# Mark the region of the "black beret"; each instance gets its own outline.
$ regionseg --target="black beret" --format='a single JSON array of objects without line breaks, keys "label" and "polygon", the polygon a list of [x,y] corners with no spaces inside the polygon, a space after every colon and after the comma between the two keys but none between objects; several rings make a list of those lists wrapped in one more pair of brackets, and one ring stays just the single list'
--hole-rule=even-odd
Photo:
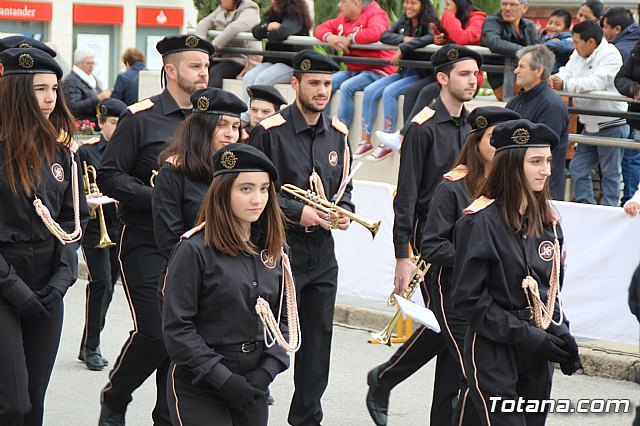
[{"label": "black beret", "polygon": [[238,143],[234,143],[225,146],[216,152],[213,157],[214,173],[214,177],[224,173],[257,172],[262,171],[266,172],[270,175],[270,179],[275,182],[278,177],[278,172],[271,160],[261,151],[254,147],[249,145]]},{"label": "black beret", "polygon": [[292,59],[294,71],[314,73],[333,73],[340,70],[339,65],[331,58],[312,49],[306,49],[295,54]]},{"label": "black beret", "polygon": [[497,152],[507,149],[518,148],[541,147],[550,147],[552,152],[559,143],[559,137],[554,131],[544,124],[533,123],[525,119],[518,119],[504,122],[496,126],[492,134],[491,145],[495,147]]},{"label": "black beret", "polygon": [[473,50],[467,47],[455,44],[448,44],[443,46],[431,56],[431,61],[436,71],[438,71],[457,62],[465,60],[472,59],[476,61],[479,68],[483,65],[483,59],[481,55]]},{"label": "black beret", "polygon": [[112,98],[108,98],[103,100],[99,102],[98,107],[98,112],[100,116],[105,117],[118,117],[127,109],[127,105],[119,99]]},{"label": "black beret", "polygon": [[56,57],[57,53],[43,42],[34,39],[30,37],[17,35],[15,36],[10,36],[0,39],[0,51],[2,51],[11,48],[34,48],[39,49],[47,53],[52,57]]},{"label": "black beret", "polygon": [[257,99],[258,100],[263,100],[272,103],[277,109],[282,105],[288,103],[281,94],[275,87],[266,85],[254,85],[246,88],[246,92],[251,100]]},{"label": "black beret", "polygon": [[215,53],[215,48],[210,42],[195,35],[181,34],[176,35],[170,35],[165,37],[156,44],[157,51],[163,56],[171,53],[185,51],[200,51],[206,53],[210,56]]},{"label": "black beret", "polygon": [[467,119],[472,128],[471,133],[483,130],[487,128],[509,120],[516,120],[521,118],[520,114],[512,110],[503,107],[491,106],[487,106],[485,107],[477,107],[470,113]]},{"label": "black beret", "polygon": [[218,88],[207,88],[198,90],[191,95],[190,99],[193,106],[193,112],[215,114],[225,115],[239,117],[241,113],[247,111],[247,106],[242,100],[232,93]]},{"label": "black beret", "polygon": [[59,81],[62,77],[63,73],[60,67],[51,56],[42,50],[31,48],[10,48],[0,52],[0,63],[2,66],[2,75],[21,74],[32,74],[47,73],[56,74]]}]

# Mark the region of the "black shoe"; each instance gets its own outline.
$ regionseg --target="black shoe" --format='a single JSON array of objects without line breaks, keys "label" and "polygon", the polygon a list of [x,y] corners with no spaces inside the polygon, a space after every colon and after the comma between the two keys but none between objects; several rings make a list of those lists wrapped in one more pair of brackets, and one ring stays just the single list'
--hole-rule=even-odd
[{"label": "black shoe", "polygon": [[379,366],[368,372],[367,381],[369,388],[366,398],[366,404],[371,417],[374,422],[377,426],[383,426],[387,425],[387,417],[389,401],[390,391],[381,386],[378,379],[379,371]]},{"label": "black shoe", "polygon": [[101,403],[101,408],[98,426],[125,426],[125,418],[124,414],[117,413],[108,408],[105,403]]},{"label": "black shoe", "polygon": [[100,371],[104,368],[104,364],[101,357],[99,353],[95,352],[85,352],[85,364],[89,370],[96,371]]},{"label": "black shoe", "polygon": [[103,367],[108,365],[109,364],[108,360],[101,355],[99,346],[95,351],[91,350],[85,347],[80,350],[77,359],[83,362],[87,361],[86,360],[86,354],[91,353],[96,353],[100,356],[102,365]]}]

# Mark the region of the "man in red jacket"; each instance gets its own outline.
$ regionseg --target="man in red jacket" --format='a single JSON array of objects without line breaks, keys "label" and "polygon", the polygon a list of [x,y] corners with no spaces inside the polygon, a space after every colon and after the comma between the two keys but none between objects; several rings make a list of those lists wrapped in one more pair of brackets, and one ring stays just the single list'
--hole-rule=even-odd
[{"label": "man in red jacket", "polygon": [[[373,0],[341,0],[338,4],[340,12],[339,17],[327,21],[317,26],[315,30],[315,37],[330,44],[336,50],[353,57],[365,57],[375,59],[390,60],[395,52],[391,50],[374,50],[350,49],[351,44],[366,44],[378,42],[382,33],[388,29],[390,23],[387,13]],[[376,65],[347,63],[348,70],[336,73],[333,77],[332,95],[340,88],[338,119],[349,127],[352,121],[354,113],[354,92],[363,90],[366,86],[380,78],[396,72],[396,67],[391,65]]]}]

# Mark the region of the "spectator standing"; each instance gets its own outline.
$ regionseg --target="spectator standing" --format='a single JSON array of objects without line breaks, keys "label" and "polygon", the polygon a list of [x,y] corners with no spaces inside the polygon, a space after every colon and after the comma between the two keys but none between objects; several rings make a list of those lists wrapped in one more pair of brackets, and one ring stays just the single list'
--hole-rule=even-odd
[{"label": "spectator standing", "polygon": [[604,4],[599,0],[590,0],[583,3],[580,7],[576,16],[578,23],[580,23],[588,20],[600,23],[604,10]]},{"label": "spectator standing", "polygon": [[123,63],[126,68],[126,70],[117,76],[112,94],[113,98],[121,100],[128,106],[138,102],[139,71],[145,69],[145,56],[138,48],[128,48],[124,53],[122,57]]},{"label": "spectator standing", "polygon": [[[586,21],[576,25],[573,30],[575,51],[571,56],[566,66],[561,68],[559,73],[550,76],[549,83],[552,88],[574,93],[601,91],[617,94],[614,84],[614,78],[622,65],[622,59],[618,50],[604,38],[602,29],[596,22]],[[603,197],[601,201],[601,205],[618,206],[620,197],[620,173],[622,149],[602,146],[581,144],[577,148],[570,164],[570,168],[575,187],[575,197],[577,202],[595,204],[591,176],[591,171],[599,163],[601,168]],[[579,120],[584,124],[583,135],[614,138],[626,138],[629,133],[629,127],[624,119],[613,116],[607,117],[579,114]],[[614,102],[606,100],[575,98],[574,103],[577,107],[599,110],[609,110],[615,112],[625,112],[627,108],[626,102]]]},{"label": "spectator standing", "polygon": [[[515,59],[517,51],[524,46],[538,44],[538,36],[535,29],[535,25],[531,20],[524,18],[528,8],[527,0],[502,0],[500,4],[500,11],[494,15],[487,17],[483,26],[482,37],[482,44],[490,49],[492,53],[500,54],[509,59]],[[512,94],[503,94],[503,73],[487,73],[488,80],[497,98],[501,100],[505,97],[511,97]],[[488,58],[487,64],[496,64],[495,60]]]},{"label": "spectator standing", "polygon": [[[247,32],[260,22],[259,6],[251,0],[219,0],[219,5],[214,11],[199,22],[196,27],[196,35],[204,39],[209,39],[208,30],[218,30],[223,32],[214,38],[212,42],[217,52],[221,47],[232,47],[258,50],[262,49],[261,43],[257,41],[244,41],[232,40],[239,32]],[[245,54],[228,54],[216,53],[212,56],[209,74],[209,87],[222,88],[223,78],[235,78],[243,71],[249,59]]]},{"label": "spectator standing", "polygon": [[524,47],[517,54],[519,59],[517,67],[514,71],[517,83],[521,88],[521,92],[507,103],[506,107],[519,113],[522,117],[534,123],[545,124],[559,136],[559,142],[553,151],[553,160],[550,187],[552,199],[563,200],[565,192],[565,176],[568,139],[569,116],[567,107],[559,96],[549,88],[547,83],[554,63],[554,56],[551,50],[542,45]]},{"label": "spectator standing", "polygon": [[551,73],[557,73],[560,67],[565,65],[569,58],[573,50],[573,37],[570,30],[571,26],[572,18],[569,12],[563,9],[555,9],[552,13],[547,22],[547,26],[540,34],[540,40],[542,44],[551,50],[555,56],[555,64]]},{"label": "spectator standing", "polygon": [[[353,57],[364,57],[374,59],[391,60],[395,52],[388,50],[372,50],[350,49],[351,43],[366,44],[379,42],[381,36],[389,27],[389,19],[387,13],[373,0],[342,0],[337,4],[340,11],[339,17],[327,21],[317,26],[315,33],[315,37],[330,44],[336,50]],[[338,115],[339,120],[349,127],[352,121],[354,112],[354,96],[356,91],[360,91],[373,82],[381,78],[396,72],[396,67],[392,65],[375,65],[347,63],[348,70],[340,71],[333,75],[332,84],[332,95],[340,88]]]},{"label": "spectator standing", "polygon": [[75,118],[79,120],[88,120],[98,126],[97,113],[98,102],[111,97],[111,90],[107,89],[103,90],[99,81],[93,73],[96,64],[94,53],[91,49],[83,48],[78,47],[74,53],[74,65],[70,73],[62,82],[62,86],[65,98],[70,109]]}]

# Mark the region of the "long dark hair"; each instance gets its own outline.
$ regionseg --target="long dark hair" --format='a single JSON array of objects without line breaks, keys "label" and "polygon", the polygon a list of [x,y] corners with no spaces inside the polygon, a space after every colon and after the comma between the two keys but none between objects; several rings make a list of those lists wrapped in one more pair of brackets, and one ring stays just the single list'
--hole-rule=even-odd
[{"label": "long dark hair", "polygon": [[160,166],[170,157],[174,157],[173,164],[179,171],[192,180],[210,182],[213,177],[213,163],[212,158],[217,149],[213,143],[213,138],[216,132],[220,118],[219,114],[193,113],[182,122],[172,139],[170,145],[161,152],[159,158]]},{"label": "long dark hair", "polygon": [[4,147],[6,179],[13,193],[17,194],[19,185],[29,197],[42,179],[42,161],[51,162],[58,143],[70,147],[75,129],[72,116],[66,104],[60,83],[56,91],[57,98],[55,106],[48,119],[41,111],[33,86],[34,74],[17,74],[0,77],[0,137],[0,142]]},{"label": "long dark hair", "polygon": [[[236,256],[242,253],[257,255],[256,248],[251,242],[245,241],[241,224],[233,213],[230,200],[233,184],[240,173],[226,173],[218,175],[214,178],[201,206],[196,223],[206,222],[204,230],[204,238],[205,246],[214,248],[219,251],[232,256]],[[263,212],[254,226],[258,227],[265,239],[264,247],[278,262],[285,237],[284,216],[278,204],[274,184],[271,180],[269,188],[269,198]]]},{"label": "long dark hair", "polygon": [[480,154],[479,145],[482,138],[488,128],[469,134],[463,146],[454,163],[457,165],[461,164],[467,166],[467,174],[465,178],[465,182],[468,192],[472,199],[478,198],[480,190],[485,181],[485,167],[484,160]]},{"label": "long dark hair", "polygon": [[467,28],[466,27],[468,23],[471,11],[476,10],[473,6],[472,2],[469,0],[453,0],[456,5],[457,9],[456,18],[460,21],[463,28]]},{"label": "long dark hair", "polygon": [[270,7],[265,11],[264,16],[272,22],[278,22],[282,23],[283,20],[290,19],[297,22],[301,22],[305,30],[307,31],[313,27],[313,22],[310,16],[308,6],[304,0],[273,0]]},{"label": "long dark hair", "polygon": [[[440,22],[436,8],[433,5],[430,0],[421,0],[421,7],[420,12],[418,16],[418,24],[416,32],[417,35],[426,35],[429,31],[429,24],[432,23],[437,27],[440,28]],[[404,13],[403,14],[406,20],[408,19]]]},{"label": "long dark hair", "polygon": [[[524,159],[528,148],[515,148],[501,151],[496,153],[492,161],[488,177],[480,190],[480,194],[494,199],[503,220],[507,227],[518,233],[524,233],[530,236],[537,237],[541,235],[543,227],[552,224],[555,218],[552,208],[549,202],[550,198],[549,191],[549,178],[545,183],[543,190],[536,193],[529,188],[524,172]],[[527,227],[523,229],[523,215],[519,212],[523,201],[523,195],[527,203],[526,214],[528,221]]]}]

